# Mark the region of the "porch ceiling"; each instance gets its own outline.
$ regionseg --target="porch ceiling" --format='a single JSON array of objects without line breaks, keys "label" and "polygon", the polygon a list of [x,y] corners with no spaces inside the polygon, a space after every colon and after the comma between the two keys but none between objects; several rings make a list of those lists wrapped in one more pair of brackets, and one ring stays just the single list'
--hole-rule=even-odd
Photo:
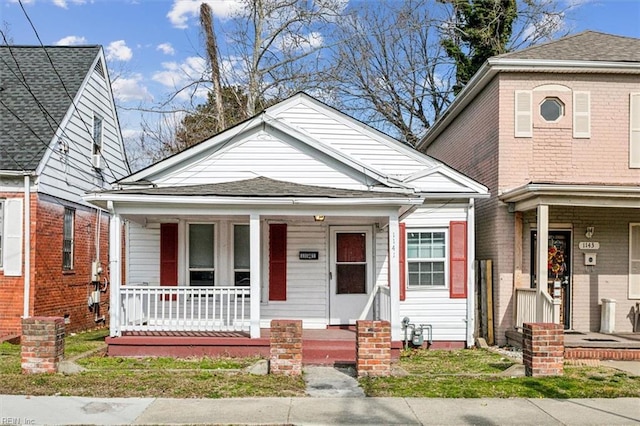
[{"label": "porch ceiling", "polygon": [[535,209],[538,205],[620,208],[640,208],[640,186],[636,185],[573,184],[541,183],[531,183],[504,192],[498,197],[502,201],[509,204],[512,211],[525,211]]}]

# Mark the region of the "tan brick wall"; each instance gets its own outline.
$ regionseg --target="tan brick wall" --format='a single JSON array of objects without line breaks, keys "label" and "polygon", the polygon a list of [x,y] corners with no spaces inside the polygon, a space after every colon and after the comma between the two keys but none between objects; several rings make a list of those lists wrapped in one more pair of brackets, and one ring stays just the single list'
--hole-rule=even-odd
[{"label": "tan brick wall", "polygon": [[[458,116],[425,152],[488,186],[492,199],[478,201],[476,212],[476,259],[493,259],[495,333],[498,345],[505,343],[504,332],[513,326],[513,241],[514,217],[496,197],[502,192],[532,182],[587,183],[637,185],[640,180],[640,169],[629,169],[629,93],[640,92],[640,83],[636,77],[620,75],[574,74],[500,73]],[[584,227],[595,225],[597,229],[610,229],[605,238],[611,241],[599,251],[597,267],[587,273],[575,269],[572,309],[572,325],[577,329],[596,331],[600,320],[600,298],[607,297],[617,299],[616,327],[623,331],[630,331],[629,309],[634,302],[627,299],[628,244],[628,222],[640,220],[633,210],[566,209],[562,211],[551,208],[552,222],[572,224],[583,235]],[[514,138],[514,90],[533,90],[533,138]],[[590,91],[591,123],[591,137],[587,139],[573,139],[573,91]],[[556,123],[547,123],[538,116],[539,104],[546,96],[556,96],[565,104],[565,116]],[[523,267],[529,269],[529,232],[526,228]],[[578,237],[574,235],[574,264],[582,264],[582,253],[577,250]],[[527,212],[530,221],[535,222],[535,212]],[[605,220],[611,214],[616,218],[616,222]],[[606,268],[600,266],[601,261],[606,262]]]},{"label": "tan brick wall", "polygon": [[[629,169],[629,95],[633,92],[640,92],[640,83],[635,76],[583,74],[509,74],[500,75],[500,189],[508,189],[532,182],[635,184],[640,180],[640,169]],[[533,138],[514,138],[514,90],[533,90]],[[591,123],[591,137],[587,139],[573,139],[573,95],[574,91],[590,91]],[[556,123],[547,123],[539,116],[539,105],[546,96],[558,97],[565,104],[565,115]],[[536,90],[546,85],[556,85],[564,87],[566,91],[550,90]]]},{"label": "tan brick wall", "polygon": [[513,239],[511,232],[513,228],[513,215],[507,212],[507,206],[497,200],[498,187],[499,137],[499,115],[500,111],[499,90],[499,81],[497,77],[476,97],[475,101],[462,111],[453,125],[449,126],[427,150],[427,154],[446,163],[488,187],[492,197],[486,200],[477,200],[475,216],[476,224],[476,259],[493,259],[494,295],[493,293],[495,335],[500,345],[505,342],[504,333],[512,324]]}]

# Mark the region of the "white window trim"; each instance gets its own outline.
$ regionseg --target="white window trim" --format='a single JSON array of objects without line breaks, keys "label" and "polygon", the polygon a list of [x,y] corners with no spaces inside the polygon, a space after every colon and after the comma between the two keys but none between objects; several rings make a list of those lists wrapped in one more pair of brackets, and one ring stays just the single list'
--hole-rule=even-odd
[{"label": "white window trim", "polygon": [[[91,149],[92,155],[102,155],[103,150],[104,130],[104,117],[99,114],[94,112],[93,117],[93,124],[91,137],[92,143],[92,147]],[[98,118],[100,121],[100,140],[98,141],[95,140],[95,133],[96,121]],[[96,146],[98,146],[98,150],[96,153]]]},{"label": "white window trim", "polygon": [[632,248],[633,242],[632,238],[633,234],[633,227],[640,227],[640,223],[629,223],[629,251],[628,290],[628,298],[633,300],[636,299],[640,299],[640,274],[636,277],[635,288],[631,289],[634,284],[632,281],[633,276],[632,274],[634,261],[636,262],[640,262],[640,258],[636,259],[632,259]]},{"label": "white window trim", "polygon": [[[411,228],[407,227],[405,239],[406,243],[405,264],[405,277],[407,291],[438,291],[447,290],[450,288],[449,275],[449,253],[450,249],[449,232],[449,228]],[[409,264],[412,260],[409,256],[409,239],[408,234],[411,232],[427,232],[431,233],[442,232],[444,233],[445,250],[445,255],[443,259],[444,265],[444,285],[440,286],[429,286],[411,285],[409,277]],[[439,261],[441,258],[421,258],[420,260],[416,260],[416,262],[423,261],[428,262]]]},{"label": "white window trim", "polygon": [[217,223],[213,222],[201,222],[186,222],[186,229],[185,250],[186,254],[185,262],[186,278],[186,286],[191,287],[191,279],[190,272],[193,271],[197,272],[200,271],[211,271],[211,268],[190,268],[190,239],[191,225],[213,225],[213,248],[214,252],[213,261],[213,270],[214,276],[213,287],[218,286],[218,260],[219,252],[218,242],[219,238],[218,233],[219,233]]},{"label": "white window trim", "polygon": [[[559,97],[555,96],[545,96],[542,100],[538,105],[538,112],[542,120],[546,123],[557,123],[561,121],[565,117],[566,113],[566,107],[564,103]],[[542,105],[547,101],[556,101],[560,106],[560,115],[554,120],[547,120],[542,114]]]},{"label": "white window trim", "polygon": [[[62,267],[63,271],[73,271],[75,266],[74,251],[75,253],[75,235],[76,213],[76,209],[69,207],[65,207],[63,215],[63,254],[63,263]],[[64,265],[64,251],[65,231],[64,233],[65,225],[65,218],[68,210],[71,212],[71,234],[70,239],[71,243],[70,252],[70,264],[68,268]]]},{"label": "white window trim", "polygon": [[249,223],[240,222],[238,223],[231,223],[231,248],[230,252],[232,253],[231,264],[233,285],[235,286],[235,272],[246,272],[250,273],[250,264],[248,268],[243,268],[237,269],[235,263],[235,226],[245,226],[250,227]]}]

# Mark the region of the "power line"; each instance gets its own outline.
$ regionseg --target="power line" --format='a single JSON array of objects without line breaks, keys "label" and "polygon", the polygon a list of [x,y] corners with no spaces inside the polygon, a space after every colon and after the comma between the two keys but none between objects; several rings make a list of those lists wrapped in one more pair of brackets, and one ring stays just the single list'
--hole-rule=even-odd
[{"label": "power line", "polygon": [[[45,54],[54,72],[60,81],[63,88],[67,96],[70,100],[78,116],[84,125],[87,132],[95,145],[96,142],[93,133],[80,112],[74,100],[66,86],[46,48],[43,43],[36,28],[23,5],[22,0],[18,0],[18,2],[37,39]],[[107,166],[114,180],[118,179],[117,178],[108,161],[102,152],[102,145],[99,154]]]}]

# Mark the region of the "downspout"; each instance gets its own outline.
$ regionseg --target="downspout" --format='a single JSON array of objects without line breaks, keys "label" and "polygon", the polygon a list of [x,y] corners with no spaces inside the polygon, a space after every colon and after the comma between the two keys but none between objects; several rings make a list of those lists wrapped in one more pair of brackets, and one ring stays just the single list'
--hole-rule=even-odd
[{"label": "downspout", "polygon": [[467,212],[467,272],[468,276],[467,311],[467,347],[473,347],[475,343],[476,319],[477,312],[476,305],[475,257],[475,198],[470,198]]},{"label": "downspout", "polygon": [[23,318],[29,318],[30,292],[30,247],[31,243],[30,232],[30,176],[26,173],[24,176],[24,197],[25,201],[24,216],[24,236],[25,234],[24,245],[25,256],[24,265],[25,272],[24,279],[24,285]]}]

